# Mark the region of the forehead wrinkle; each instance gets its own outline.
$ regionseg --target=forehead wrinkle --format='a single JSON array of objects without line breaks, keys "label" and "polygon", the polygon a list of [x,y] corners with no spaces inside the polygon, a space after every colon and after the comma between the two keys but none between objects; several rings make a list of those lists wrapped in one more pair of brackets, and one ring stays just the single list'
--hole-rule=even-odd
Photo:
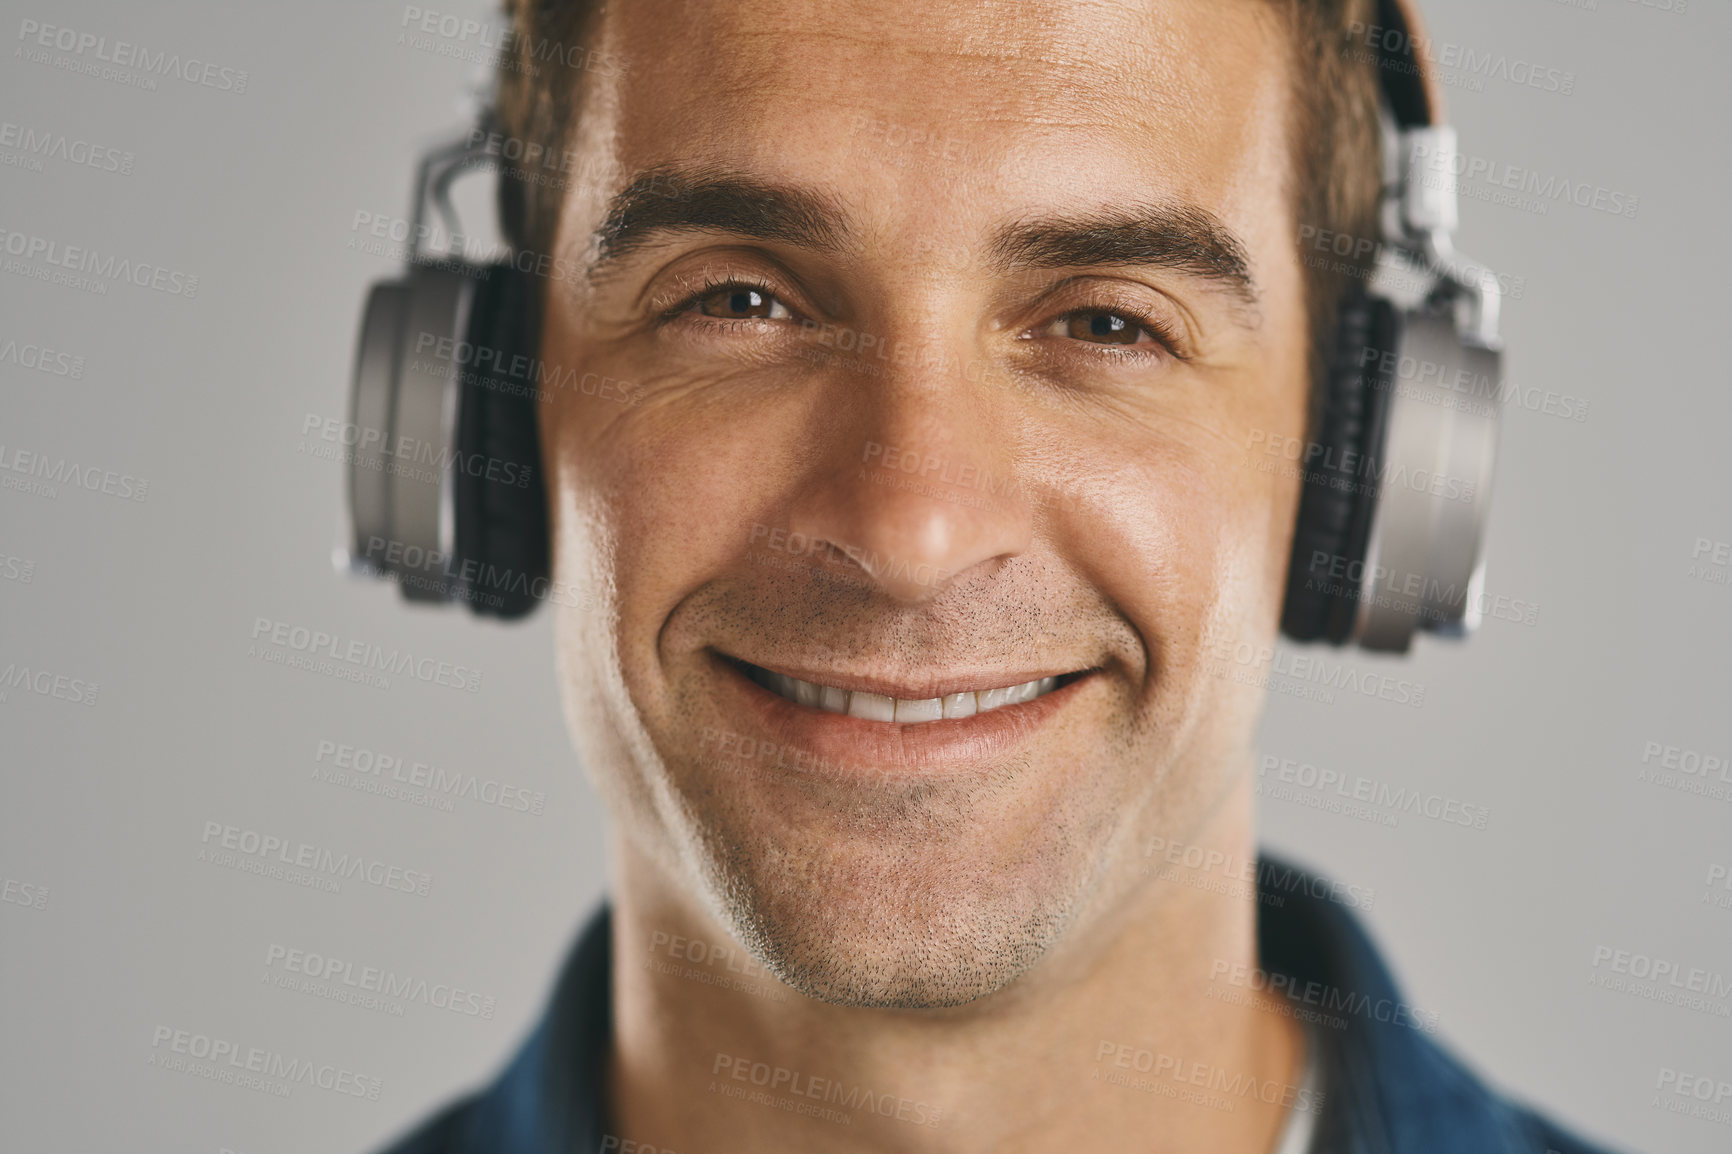
[{"label": "forehead wrinkle", "polygon": [[[1092,59],[1067,60],[1041,55],[1013,54],[999,55],[940,49],[912,49],[896,60],[896,78],[909,83],[932,82],[945,86],[941,101],[930,106],[931,119],[942,122],[970,120],[982,123],[1064,123],[1065,113],[1099,112],[1101,125],[1133,113],[1172,112],[1175,102],[1157,87],[1137,83],[1142,73]],[[755,96],[751,88],[804,87],[804,78],[787,74],[784,57],[742,63],[740,74],[718,79],[734,98]],[[1007,100],[1003,83],[1007,69],[1016,69],[1015,100]],[[785,36],[759,31],[750,35],[785,47]],[[967,78],[977,75],[984,83],[970,91]],[[1075,122],[1097,127],[1088,116],[1075,116]]]},{"label": "forehead wrinkle", "polygon": [[[1034,58],[1066,66],[1093,61],[1103,45],[1133,52],[1142,51],[1128,33],[1167,33],[1168,39],[1182,28],[1143,0],[1060,0],[1042,5],[1036,0],[1013,0],[1009,4],[925,5],[886,28],[882,0],[867,0],[820,9],[804,3],[783,4],[793,11],[779,14],[773,28],[749,26],[756,16],[730,20],[727,9],[705,3],[712,37],[777,37],[802,34],[837,43],[866,45],[875,52],[891,41],[911,55],[966,55],[999,65]],[[989,10],[997,5],[1014,9],[1023,26],[992,19]],[[838,6],[858,10],[858,16],[837,13]],[[760,13],[772,5],[755,5]]]},{"label": "forehead wrinkle", "polygon": [[[982,86],[974,91],[949,89],[925,106],[925,116],[896,104],[885,107],[844,88],[835,93],[836,108],[856,118],[852,133],[845,121],[838,130],[846,147],[863,134],[862,118],[882,124],[942,126],[959,132],[971,127],[1007,134],[998,139],[964,143],[971,156],[980,147],[1006,156],[1024,152],[1028,143],[1013,134],[1030,129],[1081,134],[1103,143],[1110,136],[1137,143],[1153,141],[1170,126],[1157,93],[1129,92],[1118,77],[1102,72],[1089,87],[1080,89],[1060,76],[1053,78],[1050,94],[1034,77],[1021,78],[1021,89],[1013,102]],[[757,137],[750,125],[764,119],[779,123],[790,95],[803,95],[807,84],[802,77],[776,73],[766,61],[712,76],[708,90],[683,94],[677,119],[691,136],[724,146],[723,153],[739,158],[768,159],[779,153],[781,136],[767,140]],[[949,173],[952,182],[967,183],[983,176],[960,167]]]},{"label": "forehead wrinkle", "polygon": [[[1143,4],[1108,2],[1070,3],[1039,18],[1033,29],[1007,29],[1002,25],[962,24],[937,8],[885,30],[875,27],[870,16],[882,14],[872,5],[861,19],[843,19],[828,11],[820,18],[803,7],[772,24],[757,16],[732,13],[723,4],[704,11],[707,36],[687,39],[705,44],[699,59],[713,80],[743,85],[772,83],[790,64],[789,40],[797,39],[845,62],[857,62],[876,74],[932,73],[932,81],[956,83],[959,78],[942,76],[946,66],[998,82],[1013,74],[1022,102],[1050,104],[1058,100],[1098,105],[1103,100],[1134,107],[1160,106],[1163,112],[1178,111],[1176,103],[1153,79],[1195,66],[1183,29]],[[1077,9],[1091,9],[1118,17],[1107,27],[1086,27],[1088,15]],[[669,69],[689,77],[665,51],[659,57]],[[985,94],[1003,83],[981,86]]]}]

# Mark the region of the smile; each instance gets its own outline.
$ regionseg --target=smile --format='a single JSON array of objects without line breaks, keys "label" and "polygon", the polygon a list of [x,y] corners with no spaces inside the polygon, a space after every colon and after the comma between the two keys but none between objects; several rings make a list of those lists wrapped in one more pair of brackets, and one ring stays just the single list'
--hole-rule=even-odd
[{"label": "smile", "polygon": [[815,710],[871,721],[907,724],[966,718],[1038,699],[1050,693],[1081,674],[1048,675],[1014,685],[953,693],[940,697],[906,699],[817,683],[774,672],[746,662],[738,663],[753,682],[787,700]]}]

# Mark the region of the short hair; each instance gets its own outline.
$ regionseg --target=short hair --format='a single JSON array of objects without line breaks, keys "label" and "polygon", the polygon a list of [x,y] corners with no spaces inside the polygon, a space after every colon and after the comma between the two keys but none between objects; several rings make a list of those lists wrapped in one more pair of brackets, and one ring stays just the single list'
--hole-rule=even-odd
[{"label": "short hair", "polygon": [[[1370,264],[1360,253],[1375,251],[1382,175],[1378,110],[1380,92],[1375,55],[1354,50],[1354,32],[1374,22],[1375,0],[1263,0],[1286,26],[1293,91],[1289,129],[1295,259],[1302,260],[1309,335],[1309,366],[1313,383],[1307,428],[1315,429],[1321,412],[1323,366],[1334,352],[1338,305],[1355,281],[1369,277]],[[581,73],[549,62],[567,62],[583,43],[601,3],[596,0],[501,0],[514,32],[498,66],[496,112],[500,132],[545,156],[564,156],[569,147],[579,110]],[[499,197],[505,239],[521,250],[542,253],[551,251],[564,192],[564,184],[508,167],[502,175]],[[1301,238],[1331,234],[1354,238],[1353,256],[1305,259]]]}]

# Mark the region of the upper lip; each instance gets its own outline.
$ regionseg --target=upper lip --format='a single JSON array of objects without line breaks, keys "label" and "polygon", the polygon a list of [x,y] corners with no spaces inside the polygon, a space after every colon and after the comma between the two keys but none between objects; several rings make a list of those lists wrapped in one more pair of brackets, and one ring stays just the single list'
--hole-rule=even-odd
[{"label": "upper lip", "polygon": [[796,664],[753,660],[724,653],[723,658],[816,684],[854,692],[863,692],[906,701],[939,698],[955,694],[1013,687],[1046,677],[1059,677],[1087,671],[1090,667],[1086,664],[1025,668],[1021,670],[933,674],[929,672],[890,675],[829,669],[817,670]]}]

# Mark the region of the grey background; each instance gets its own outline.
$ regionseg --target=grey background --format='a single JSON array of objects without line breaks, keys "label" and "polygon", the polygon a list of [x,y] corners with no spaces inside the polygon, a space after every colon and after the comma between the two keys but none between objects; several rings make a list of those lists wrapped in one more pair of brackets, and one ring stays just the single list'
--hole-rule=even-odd
[{"label": "grey background", "polygon": [[[64,487],[54,498],[0,489],[0,661],[99,683],[94,707],[10,689],[0,707],[0,879],[49,888],[46,909],[0,903],[0,1152],[362,1150],[493,1071],[535,1014],[572,928],[605,888],[604,818],[569,750],[553,689],[547,615],[515,629],[398,605],[394,591],[333,575],[343,474],[301,434],[307,415],[342,419],[359,302],[394,263],[347,247],[356,211],[401,214],[416,146],[462,121],[456,100],[477,69],[397,41],[404,7],[319,0],[290,5],[62,1],[4,5],[0,119],[135,153],[129,176],[47,161],[41,171],[0,166],[0,227],[160,264],[201,278],[194,299],[118,284],[101,296],[0,272],[0,336],[84,357],[77,381],[0,361],[0,444],[149,479],[142,502]],[[1526,284],[1505,317],[1514,379],[1591,402],[1583,422],[1524,410],[1507,413],[1491,534],[1490,590],[1538,607],[1533,626],[1494,620],[1465,648],[1427,641],[1398,673],[1427,687],[1423,706],[1273,695],[1261,740],[1267,754],[1447,795],[1490,810],[1484,832],[1405,815],[1394,829],[1270,797],[1261,802],[1267,843],[1378,893],[1369,921],[1416,1003],[1439,1014],[1442,1035],[1496,1082],[1628,1149],[1703,1154],[1732,1147],[1732,1128],[1654,1105],[1662,1067],[1732,1081],[1732,1019],[1590,986],[1596,946],[1626,949],[1732,976],[1732,910],[1705,901],[1710,865],[1732,865],[1732,804],[1637,780],[1646,741],[1732,756],[1732,587],[1690,575],[1695,540],[1731,541],[1727,148],[1732,11],[1720,0],[1694,0],[1682,14],[1627,1],[1462,0],[1427,5],[1437,39],[1575,74],[1569,96],[1496,80],[1448,92],[1466,152],[1641,198],[1635,219],[1553,202],[1543,214],[1477,199],[1464,202],[1464,248]],[[324,893],[198,861],[206,821],[220,821],[432,873],[425,898],[355,883]],[[540,816],[460,801],[443,813],[313,780],[319,741],[345,742],[546,792]],[[285,1099],[149,1067],[157,1027],[189,1030],[380,1078],[377,1103],[301,1086]],[[307,949],[496,997],[490,1020],[411,1003],[401,1018],[276,988],[262,980],[270,946]],[[397,677],[383,690],[263,662],[247,653],[261,616],[481,669],[479,694]],[[150,92],[33,62],[15,52],[21,19],[36,19],[248,71],[242,95],[165,79]],[[443,0],[437,10],[486,18],[482,3]],[[7,576],[7,557],[32,563],[30,581]]]}]

